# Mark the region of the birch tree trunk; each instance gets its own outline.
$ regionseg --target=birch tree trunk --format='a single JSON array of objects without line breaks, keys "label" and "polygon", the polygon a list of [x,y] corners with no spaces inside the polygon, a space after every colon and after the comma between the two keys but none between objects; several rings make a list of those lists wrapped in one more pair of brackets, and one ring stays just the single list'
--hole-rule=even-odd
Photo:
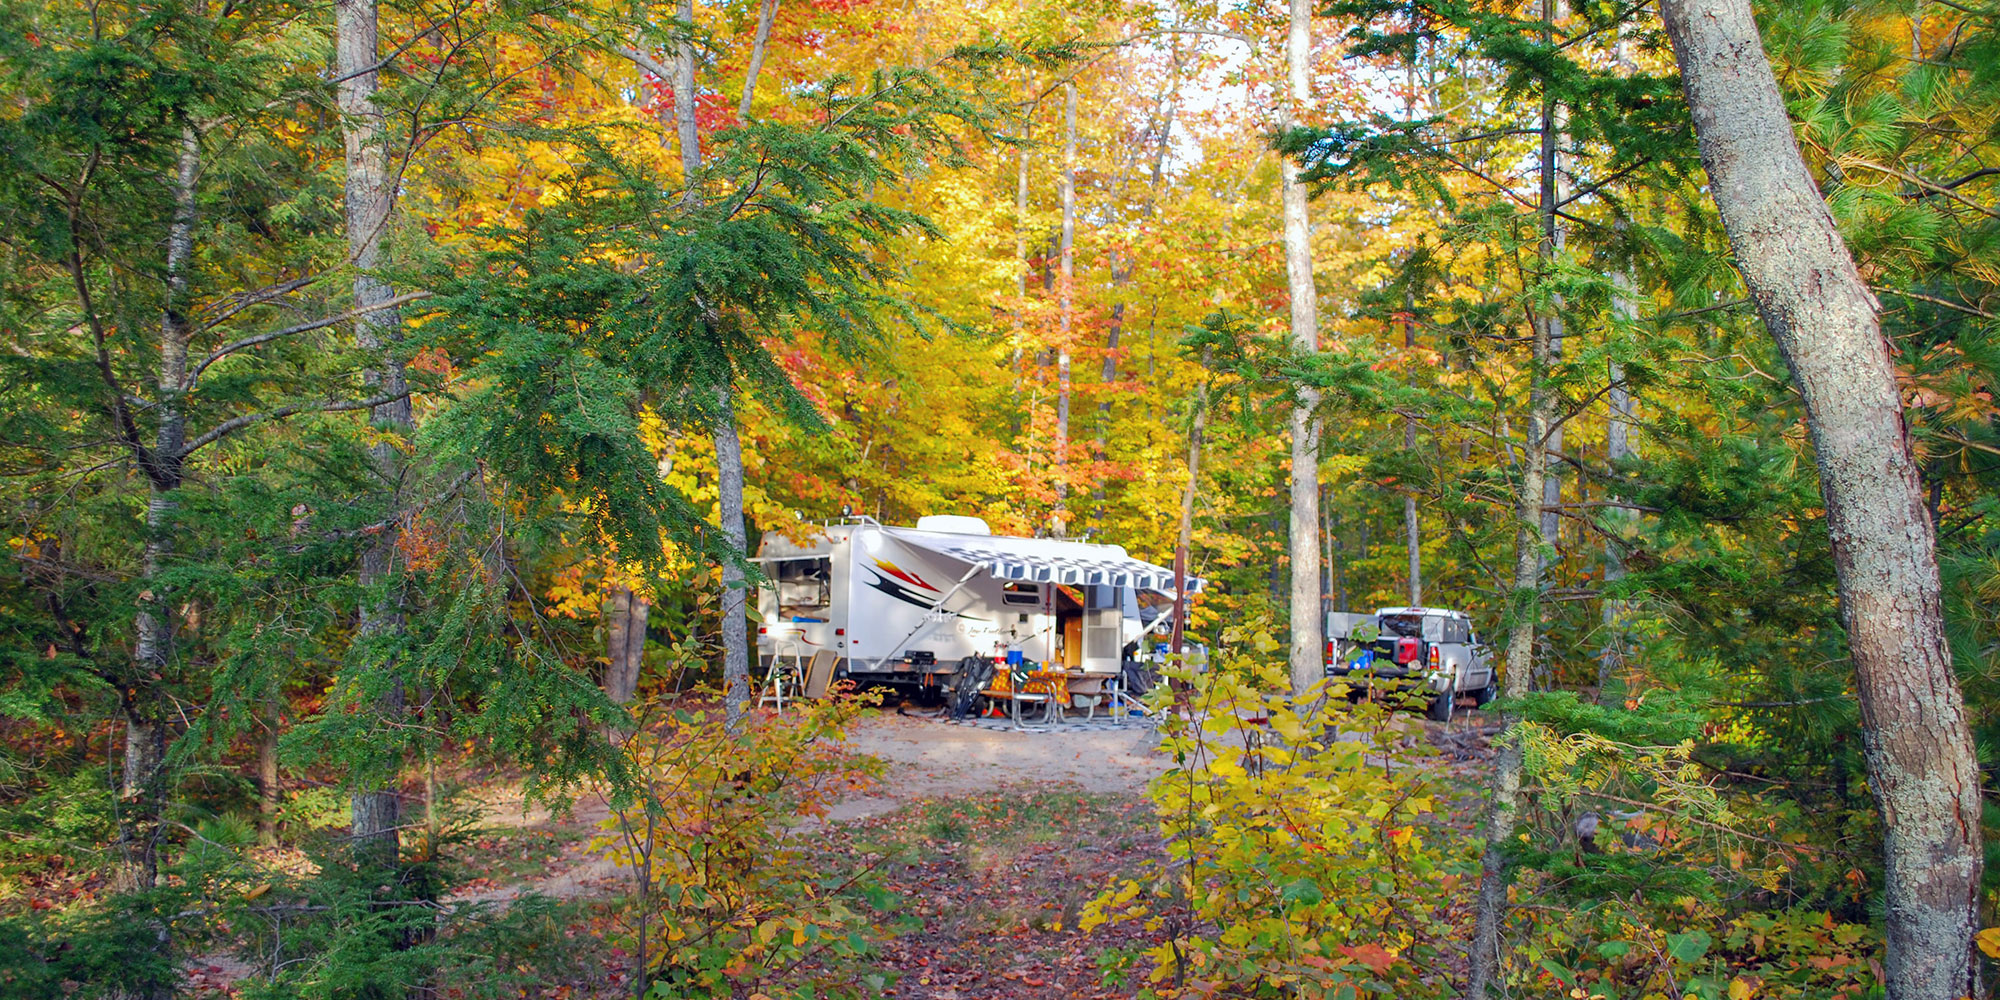
[{"label": "birch tree trunk", "polygon": [[1069,471],[1069,425],[1071,397],[1071,348],[1074,270],[1076,128],[1076,89],[1073,81],[1065,81],[1065,135],[1060,194],[1061,202],[1061,224],[1059,254],[1059,342],[1057,346],[1057,406],[1054,451],[1057,505],[1054,521],[1055,535],[1061,537],[1068,533],[1067,500],[1070,492]]},{"label": "birch tree trunk", "polygon": [[[1290,422],[1291,444],[1289,542],[1290,677],[1294,696],[1300,695],[1325,678],[1318,536],[1320,422],[1316,416],[1321,394],[1314,388],[1298,386]],[[1290,301],[1290,343],[1295,352],[1317,352],[1319,334],[1307,194],[1297,163],[1289,155],[1281,159],[1284,238]],[[1290,0],[1287,40],[1287,95],[1281,103],[1280,126],[1293,126],[1310,100],[1311,0]]]},{"label": "birch tree trunk", "polygon": [[[1510,632],[1502,666],[1501,694],[1510,699],[1529,692],[1535,672],[1535,650],[1540,612],[1542,579],[1555,529],[1543,512],[1549,506],[1547,472],[1550,443],[1557,429],[1557,401],[1547,384],[1561,330],[1561,318],[1551,310],[1537,310],[1531,315],[1532,343],[1529,402],[1516,503],[1516,553],[1507,619]],[[1476,904],[1467,998],[1484,1000],[1497,977],[1500,964],[1500,927],[1505,915],[1508,878],[1503,845],[1514,835],[1524,755],[1517,739],[1501,739],[1495,764],[1492,792],[1484,835],[1481,878]],[[1545,81],[1540,119],[1539,267],[1543,281],[1549,277],[1562,250],[1558,204],[1559,107]],[[1557,0],[1542,0],[1544,22],[1553,24]],[[1502,727],[1511,726],[1512,719],[1502,716]]]},{"label": "birch tree trunk", "polygon": [[750,115],[754,101],[756,83],[763,64],[772,27],[778,8],[778,0],[762,0],[751,53],[747,68],[743,91],[739,107],[739,120],[746,123],[750,120]]},{"label": "birch tree trunk", "polygon": [[1026,293],[1029,268],[1028,261],[1028,216],[1030,184],[1027,140],[1031,138],[1031,122],[1024,114],[1021,129],[1022,144],[1017,150],[1014,228],[1016,272],[1016,307],[1012,316],[1013,348],[1011,363],[1013,382],[1012,397],[1018,401],[1025,376],[1023,364],[1026,342],[1023,319],[1027,308]]},{"label": "birch tree trunk", "polygon": [[[1422,606],[1422,569],[1421,528],[1417,501],[1413,491],[1404,494],[1404,514],[1408,570],[1408,605]],[[1414,289],[1406,285],[1402,324],[1406,354],[1413,354],[1417,345],[1414,317]],[[1417,59],[1412,58],[1406,67],[1405,115],[1407,120],[1415,121],[1417,96],[1419,91]],[[1418,435],[1414,418],[1406,416],[1404,420],[1404,445],[1406,453],[1415,453]]]},{"label": "birch tree trunk", "polygon": [[677,21],[682,27],[682,37],[677,43],[672,83],[675,100],[675,111],[679,149],[685,184],[684,201],[690,205],[697,204],[700,195],[693,182],[701,164],[696,101],[696,54],[692,36],[694,25],[693,0],[681,0],[678,6]]},{"label": "birch tree trunk", "polygon": [[158,880],[159,850],[168,784],[165,766],[167,735],[166,705],[157,684],[171,669],[174,610],[159,576],[173,548],[177,504],[173,494],[184,482],[186,423],[182,406],[191,333],[188,311],[189,271],[193,255],[197,189],[201,165],[199,137],[192,127],[185,128],[170,189],[174,207],[167,240],[165,301],[159,331],[159,359],[156,371],[157,424],[152,449],[138,456],[149,487],[138,605],[135,614],[131,681],[120,695],[125,724],[119,810],[117,889],[135,892],[153,888]]},{"label": "birch tree trunk", "polygon": [[[371,396],[395,395],[396,400],[370,408],[371,422],[387,435],[406,437],[414,428],[402,364],[391,353],[401,322],[396,310],[377,307],[393,298],[393,290],[377,273],[385,263],[382,242],[392,212],[393,186],[386,164],[386,120],[374,101],[378,87],[378,15],[375,0],[337,0],[335,6],[337,99],[342,118],[346,168],[344,209],[349,258],[356,272],[353,282],[354,307],[363,311],[354,323],[357,346],[378,359],[365,377]],[[355,851],[391,861],[398,855],[400,806],[397,790],[390,788],[356,788],[351,795],[352,843]],[[362,557],[359,578],[365,588],[390,578],[397,541],[396,518],[390,517],[391,527],[378,535]],[[363,613],[359,632],[375,641],[403,630],[400,599],[393,594]],[[399,507],[404,465],[398,447],[386,440],[370,448],[375,471],[390,492],[392,512]],[[405,697],[393,663],[386,665],[392,675],[375,707],[387,723],[402,715]]]},{"label": "birch tree trunk", "polygon": [[1980,775],[1944,633],[1935,540],[1905,428],[1891,355],[1881,333],[1877,308],[1799,152],[1779,87],[1763,50],[1749,0],[1662,0],[1661,11],[1678,62],[1705,169],[1745,285],[1789,366],[1806,408],[1836,565],[1841,618],[1849,637],[1870,781],[1884,824],[1887,993],[1894,1000],[1953,1000],[1978,993],[1972,945],[1982,866]]}]

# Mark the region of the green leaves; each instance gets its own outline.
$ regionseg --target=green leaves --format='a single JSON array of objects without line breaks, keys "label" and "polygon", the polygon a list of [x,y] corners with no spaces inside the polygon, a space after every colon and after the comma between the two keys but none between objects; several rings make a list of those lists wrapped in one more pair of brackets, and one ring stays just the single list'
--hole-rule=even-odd
[{"label": "green leaves", "polygon": [[1670,956],[1682,962],[1691,964],[1698,961],[1707,953],[1712,941],[1708,933],[1699,929],[1681,933],[1670,934],[1666,936],[1667,950]]},{"label": "green leaves", "polygon": [[1280,893],[1280,899],[1288,905],[1316,906],[1324,900],[1324,896],[1317,883],[1308,877],[1303,876],[1284,886]]}]

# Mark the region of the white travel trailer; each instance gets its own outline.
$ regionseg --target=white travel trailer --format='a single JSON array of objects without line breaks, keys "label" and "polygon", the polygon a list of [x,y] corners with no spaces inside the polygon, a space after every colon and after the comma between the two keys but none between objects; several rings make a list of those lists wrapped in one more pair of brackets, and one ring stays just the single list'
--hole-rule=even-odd
[{"label": "white travel trailer", "polygon": [[[1148,634],[1170,629],[1174,596],[1173,571],[1128,556],[1123,547],[1066,540],[994,536],[979,517],[926,516],[914,528],[886,526],[864,517],[816,526],[803,545],[775,534],[766,535],[756,560],[768,578],[758,600],[760,662],[768,666],[773,658],[804,661],[823,649],[837,654],[835,675],[878,682],[932,686],[940,681],[936,674],[968,656],[1001,658],[1016,650],[1027,660],[1097,672],[1120,671],[1127,649]],[[1189,592],[1200,590],[1203,580],[1188,578]]]}]

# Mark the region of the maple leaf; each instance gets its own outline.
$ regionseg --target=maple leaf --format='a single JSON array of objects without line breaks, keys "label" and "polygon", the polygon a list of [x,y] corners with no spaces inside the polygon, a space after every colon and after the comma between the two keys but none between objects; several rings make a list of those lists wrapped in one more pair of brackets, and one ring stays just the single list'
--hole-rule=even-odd
[{"label": "maple leaf", "polygon": [[1396,954],[1372,942],[1354,946],[1340,946],[1339,951],[1348,957],[1366,966],[1377,974],[1385,973],[1397,960]]}]

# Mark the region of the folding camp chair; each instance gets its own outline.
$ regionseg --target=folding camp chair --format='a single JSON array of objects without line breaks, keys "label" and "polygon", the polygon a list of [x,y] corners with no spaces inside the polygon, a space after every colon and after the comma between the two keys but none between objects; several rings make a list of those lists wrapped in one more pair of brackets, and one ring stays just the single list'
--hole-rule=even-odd
[{"label": "folding camp chair", "polygon": [[815,652],[806,666],[801,693],[804,698],[818,700],[827,697],[838,656],[834,650],[820,649]]}]

